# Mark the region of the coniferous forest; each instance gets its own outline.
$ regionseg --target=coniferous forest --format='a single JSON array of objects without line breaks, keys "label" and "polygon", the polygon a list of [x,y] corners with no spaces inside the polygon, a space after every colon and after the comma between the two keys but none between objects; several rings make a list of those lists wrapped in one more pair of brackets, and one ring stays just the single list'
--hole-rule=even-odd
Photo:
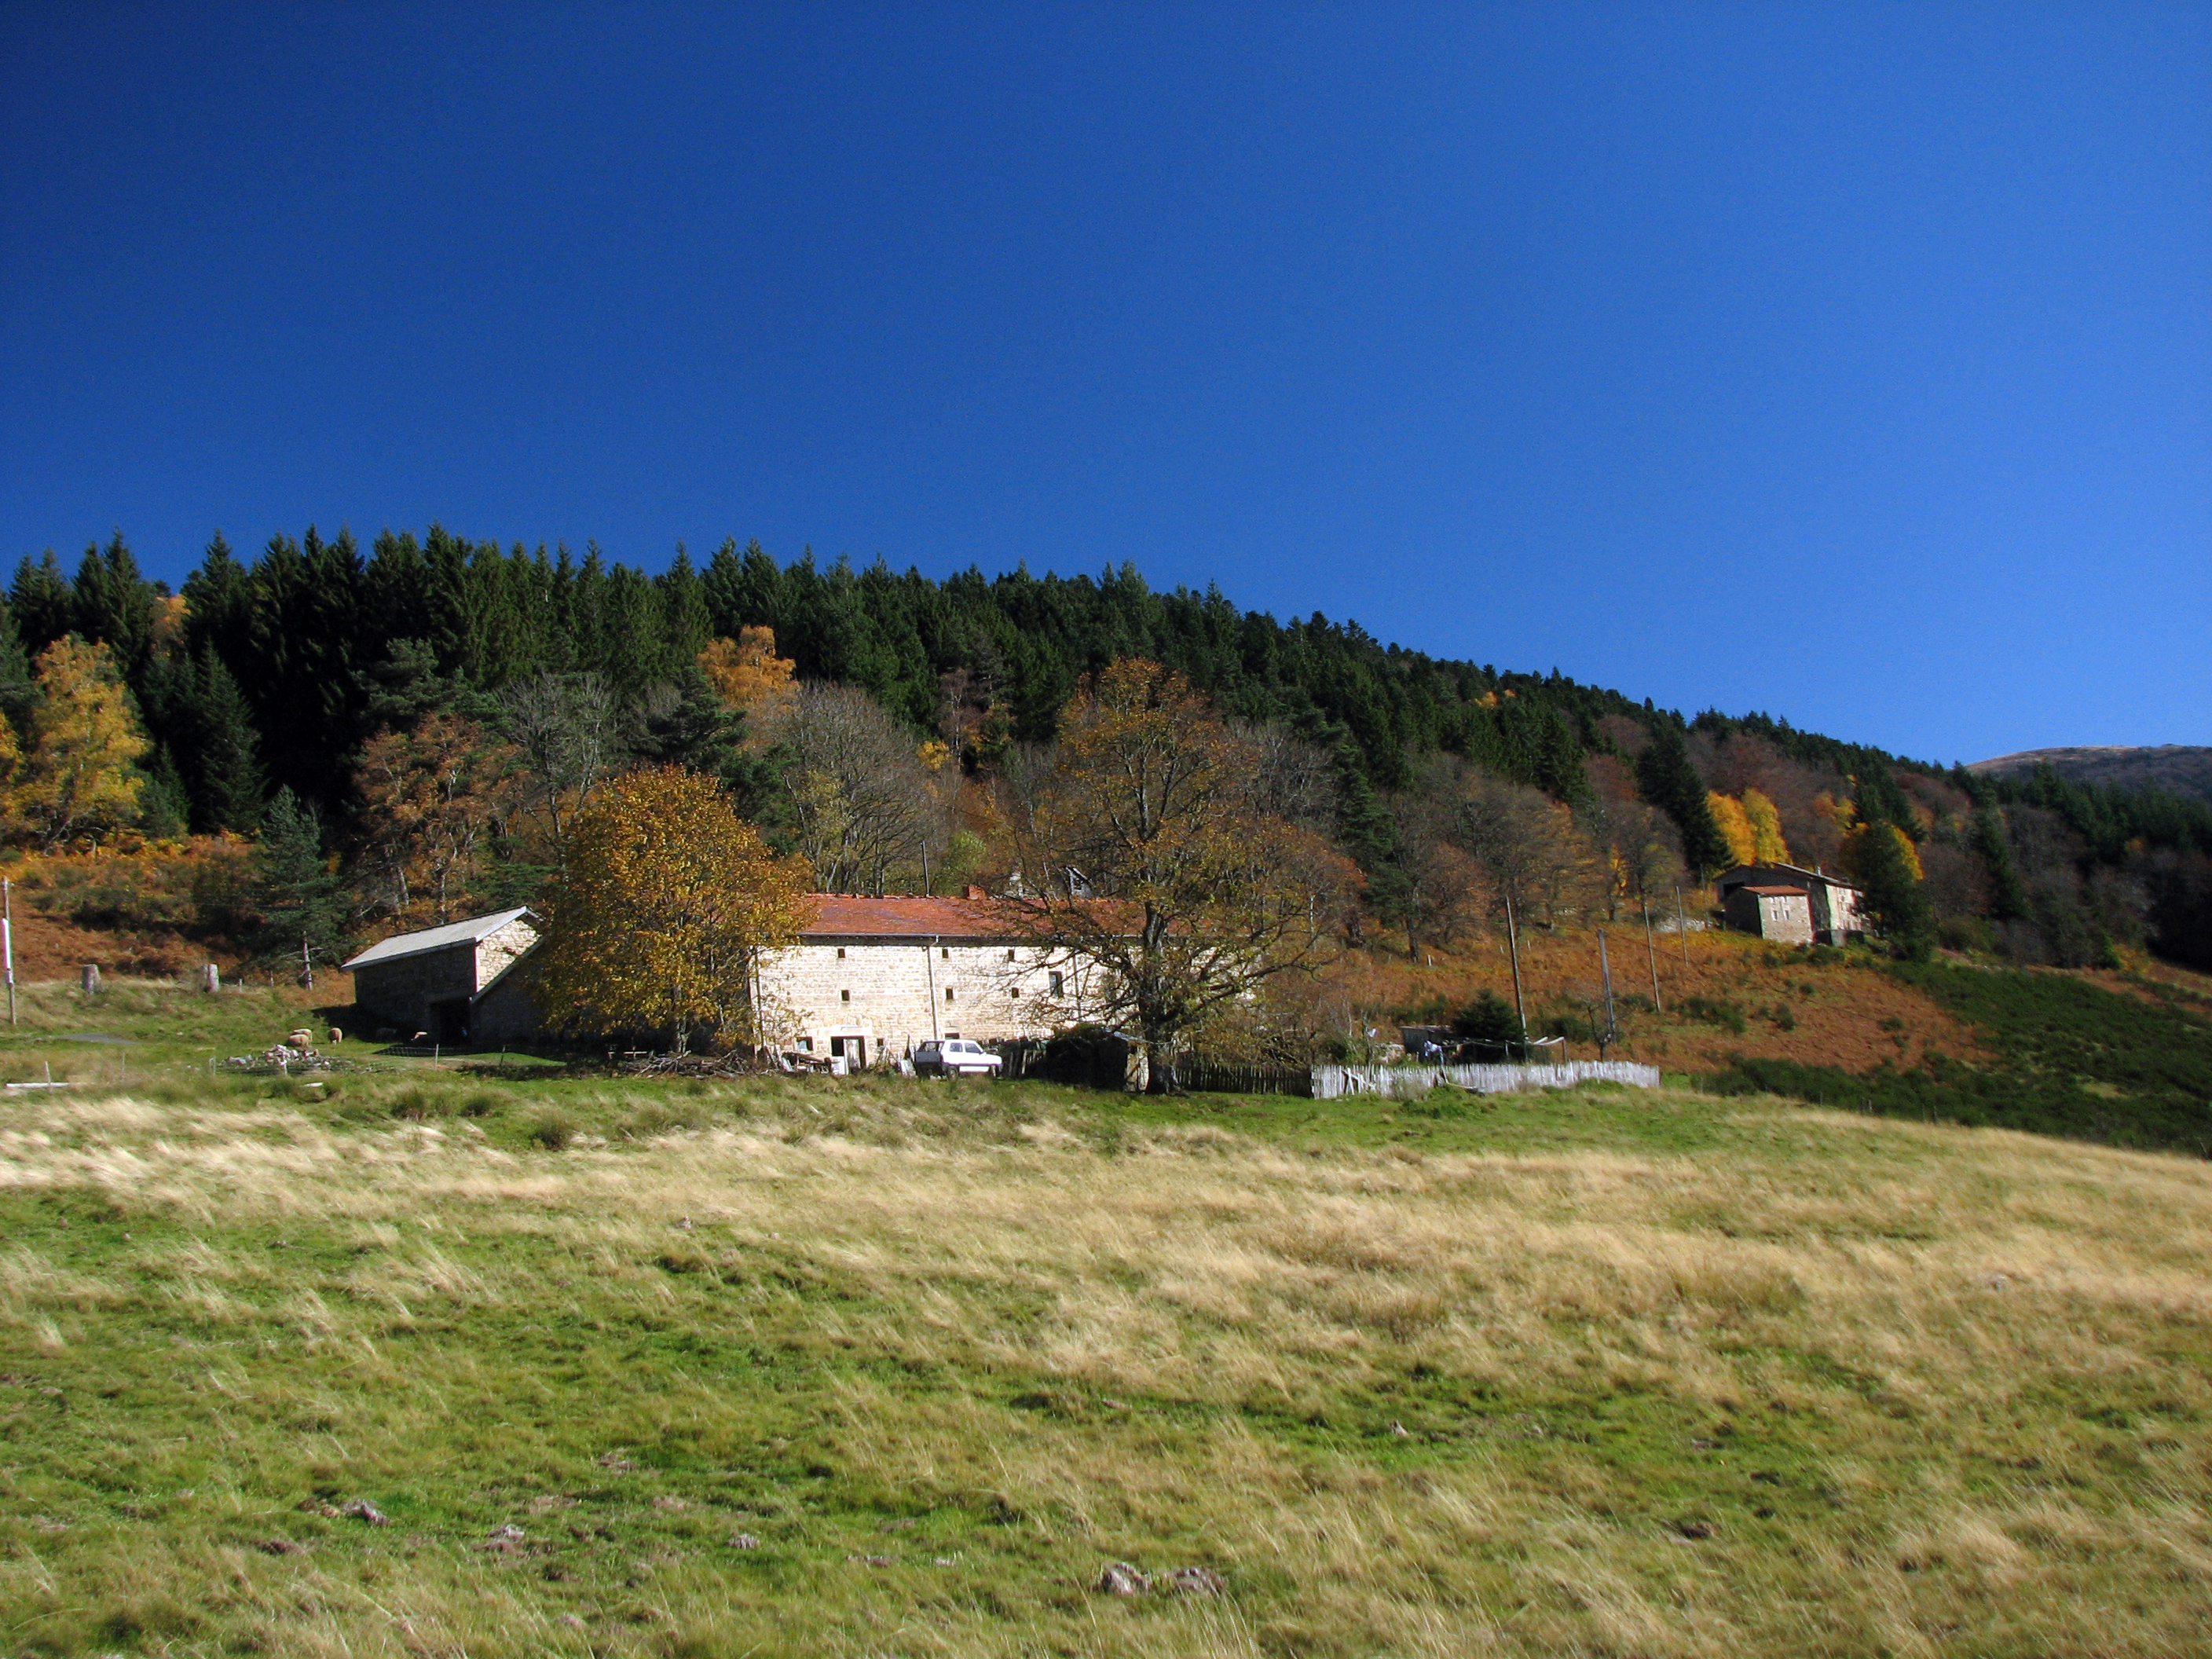
[{"label": "coniferous forest", "polygon": [[777,843],[806,851],[823,884],[860,890],[937,890],[1006,874],[994,836],[1078,684],[1118,658],[1148,658],[1182,672],[1229,716],[1266,735],[1290,815],[1322,829],[1365,874],[1362,926],[1375,938],[1447,945],[1504,893],[1544,921],[1594,913],[1751,857],[1899,872],[1901,933],[2031,963],[2090,965],[2127,946],[2212,965],[2212,807],[2165,793],[2081,787],[2047,772],[2002,782],[1802,730],[1767,715],[1692,717],[1562,677],[1437,659],[1382,642],[1356,623],[1240,610],[1218,591],[1155,592],[1130,564],[1087,577],[964,572],[944,580],[724,544],[701,566],[682,549],[657,575],[601,556],[459,538],[434,526],[426,534],[276,536],[249,559],[216,536],[179,591],[146,580],[120,534],[67,568],[52,552],[16,568],[0,625],[8,831],[17,842],[56,853],[125,837],[230,836],[256,848],[252,900],[232,907],[274,952],[541,896],[560,879],[562,821],[599,781],[635,763],[675,762],[719,776]]}]

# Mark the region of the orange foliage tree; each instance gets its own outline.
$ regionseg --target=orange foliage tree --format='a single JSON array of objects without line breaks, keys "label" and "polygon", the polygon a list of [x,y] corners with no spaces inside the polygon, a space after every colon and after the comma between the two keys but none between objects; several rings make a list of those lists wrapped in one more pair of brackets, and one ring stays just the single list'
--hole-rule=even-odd
[{"label": "orange foliage tree", "polygon": [[717,1045],[762,1040],[762,1012],[756,1002],[757,969],[763,954],[793,944],[807,917],[811,872],[804,857],[775,858],[754,826],[738,817],[716,781],[678,767],[633,773],[604,787],[574,823],[568,884],[554,902],[545,942],[535,956],[534,995],[549,1021],[574,1033],[670,1030],[680,1052],[702,1026]]},{"label": "orange foliage tree", "polygon": [[746,744],[757,748],[769,740],[765,734],[790,708],[796,696],[795,662],[776,656],[774,630],[765,626],[741,627],[738,639],[718,638],[699,653],[698,662],[720,701],[747,715]]},{"label": "orange foliage tree", "polygon": [[441,926],[465,915],[471,886],[484,873],[499,826],[516,805],[516,752],[471,720],[441,712],[427,716],[410,731],[382,732],[368,744],[356,781],[363,799],[366,861],[383,885],[383,902],[398,919],[420,926]]}]

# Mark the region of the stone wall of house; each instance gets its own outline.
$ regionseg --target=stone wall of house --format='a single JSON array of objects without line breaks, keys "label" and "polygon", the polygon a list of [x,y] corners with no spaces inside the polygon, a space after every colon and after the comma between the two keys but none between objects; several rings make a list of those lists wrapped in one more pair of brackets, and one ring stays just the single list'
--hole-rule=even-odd
[{"label": "stone wall of house", "polygon": [[489,987],[476,1003],[471,1014],[470,1037],[473,1045],[479,1048],[527,1042],[544,1034],[544,1022],[530,994],[527,969],[513,973]]},{"label": "stone wall of house", "polygon": [[475,952],[469,944],[461,941],[446,948],[357,968],[353,974],[356,1003],[367,1017],[356,1022],[373,1030],[381,1025],[393,1028],[404,1037],[432,1028],[431,1004],[471,997],[477,988]]},{"label": "stone wall of house", "polygon": [[476,949],[477,978],[471,990],[490,986],[511,963],[531,949],[538,941],[538,932],[526,917],[520,917],[478,941]]},{"label": "stone wall of house", "polygon": [[[956,1035],[984,1042],[1047,1036],[1054,1027],[1079,1017],[1078,975],[1043,949],[1023,944],[854,939],[845,941],[811,941],[781,952],[760,973],[763,1024],[778,1047],[805,1047],[816,1054],[831,1054],[833,1040],[865,1038],[866,1064],[885,1064],[907,1056],[919,1042]],[[1061,995],[1052,995],[1052,975],[1060,975]]]},{"label": "stone wall of house", "polygon": [[1758,931],[1766,939],[1789,944],[1808,945],[1814,942],[1814,931],[1808,896],[1803,894],[1759,895],[1760,925]]}]

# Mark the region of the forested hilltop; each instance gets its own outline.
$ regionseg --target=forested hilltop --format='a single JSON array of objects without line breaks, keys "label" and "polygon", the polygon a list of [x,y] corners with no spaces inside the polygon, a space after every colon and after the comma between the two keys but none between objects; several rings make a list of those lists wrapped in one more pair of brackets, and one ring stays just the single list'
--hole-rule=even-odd
[{"label": "forested hilltop", "polygon": [[228,903],[233,930],[259,928],[270,951],[306,932],[333,940],[542,896],[559,884],[563,820],[605,779],[637,763],[676,763],[718,775],[779,843],[806,852],[823,884],[860,890],[932,890],[1008,875],[1006,828],[1078,684],[1118,658],[1147,658],[1179,671],[1263,740],[1287,817],[1325,830],[1365,875],[1356,931],[1445,948],[1510,896],[1545,923],[1598,914],[1754,854],[1850,869],[1895,843],[1916,896],[1911,923],[1955,946],[2075,964],[2137,944],[2203,964],[2212,945],[2212,808],[2161,793],[2082,787],[2049,774],[1995,781],[1799,730],[1769,716],[1682,715],[1564,678],[1437,659],[1378,641],[1356,623],[1241,611],[1217,591],[1154,592],[1129,564],[1094,577],[962,573],[944,581],[724,544],[700,568],[683,551],[658,575],[585,554],[465,540],[434,526],[425,535],[276,537],[248,562],[216,537],[179,592],[145,579],[119,535],[67,570],[52,553],[18,565],[0,623],[8,832],[57,857],[123,837],[258,837],[252,878]]}]

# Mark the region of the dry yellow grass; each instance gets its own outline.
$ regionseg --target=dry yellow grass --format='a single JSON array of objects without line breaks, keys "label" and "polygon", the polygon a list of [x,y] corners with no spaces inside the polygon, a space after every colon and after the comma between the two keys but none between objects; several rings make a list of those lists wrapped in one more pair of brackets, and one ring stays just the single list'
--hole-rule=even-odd
[{"label": "dry yellow grass", "polygon": [[[1560,1151],[1308,1148],[1190,1124],[1097,1123],[1060,1105],[1000,1135],[961,1131],[890,1091],[830,1130],[807,1097],[732,1095],[700,1129],[552,1154],[463,1124],[349,1128],[280,1106],[59,1100],[18,1109],[0,1136],[0,1187],[20,1219],[98,1197],[109,1249],[24,1225],[0,1261],[0,1338],[9,1370],[89,1394],[109,1366],[175,1376],[190,1398],[113,1409],[117,1477],[49,1534],[28,1518],[70,1484],[40,1459],[33,1399],[9,1417],[4,1626],[64,1652],[119,1636],[151,1651],[342,1654],[587,1651],[962,1654],[2185,1654],[2212,1646],[2212,1165],[2057,1142],[1683,1096],[1622,1105],[1678,1131]],[[483,1524],[533,1497],[630,1525],[623,1575],[484,1553]],[[316,1483],[407,1510],[408,1542],[330,1522],[302,1557],[256,1553]],[[1227,1576],[1226,1598],[1110,1601],[1085,1588],[1105,1560],[1204,1561]],[[159,1432],[212,1437],[191,1500],[161,1496]],[[598,1460],[656,1440],[685,1451],[617,1479]],[[942,1555],[891,1548],[902,1516]],[[643,1480],[669,1504],[649,1537]]]}]

